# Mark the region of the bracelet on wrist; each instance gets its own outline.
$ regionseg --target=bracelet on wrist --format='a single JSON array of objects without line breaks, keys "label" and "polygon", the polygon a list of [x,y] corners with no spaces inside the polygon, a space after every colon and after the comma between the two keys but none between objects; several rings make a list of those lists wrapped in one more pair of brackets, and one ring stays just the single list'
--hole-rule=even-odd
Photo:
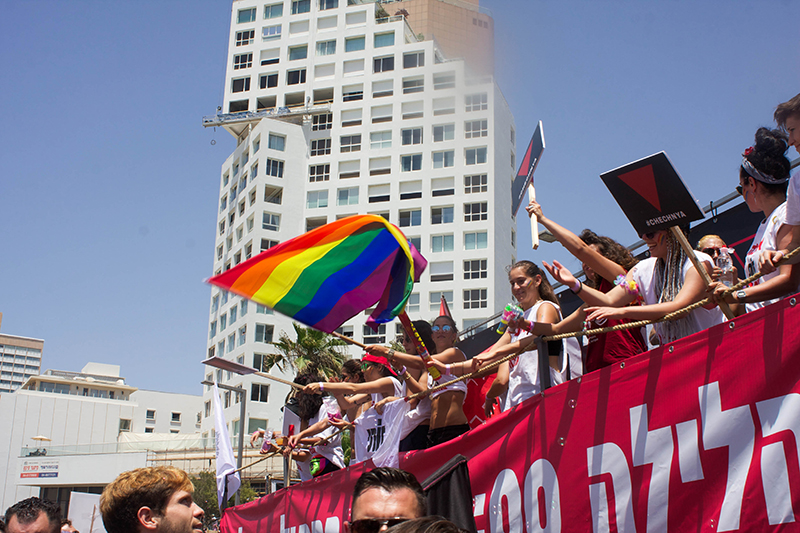
[{"label": "bracelet on wrist", "polygon": [[389,349],[389,350],[387,354],[387,360],[391,362],[396,352],[394,349]]},{"label": "bracelet on wrist", "polygon": [[324,392],[324,382],[321,382],[319,383],[320,387],[320,391],[323,392]]},{"label": "bracelet on wrist", "polygon": [[582,288],[582,283],[581,281],[576,279],[574,284],[570,287],[571,293],[572,291],[575,295],[581,292]]}]

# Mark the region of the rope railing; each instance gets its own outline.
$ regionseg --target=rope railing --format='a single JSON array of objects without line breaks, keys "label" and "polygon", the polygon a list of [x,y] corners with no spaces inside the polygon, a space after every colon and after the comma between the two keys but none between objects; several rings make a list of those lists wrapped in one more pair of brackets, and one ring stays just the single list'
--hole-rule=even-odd
[{"label": "rope railing", "polygon": [[[628,329],[644,327],[651,324],[675,319],[691,311],[714,302],[714,298],[708,297],[683,308],[667,314],[658,319],[642,320],[620,324],[616,326],[571,332],[541,337],[542,341],[554,341],[574,337],[593,335]],[[486,365],[476,371],[465,374],[445,383],[440,384],[421,392],[406,397],[407,401],[423,398],[432,393],[437,392],[455,383],[488,373],[502,364],[515,358],[530,348],[536,342],[537,336],[529,336],[530,342],[524,344],[514,353]],[[723,298],[762,277],[761,273],[757,272],[725,290],[721,296]],[[780,265],[789,260],[800,252],[799,246],[783,257],[775,265]]]}]

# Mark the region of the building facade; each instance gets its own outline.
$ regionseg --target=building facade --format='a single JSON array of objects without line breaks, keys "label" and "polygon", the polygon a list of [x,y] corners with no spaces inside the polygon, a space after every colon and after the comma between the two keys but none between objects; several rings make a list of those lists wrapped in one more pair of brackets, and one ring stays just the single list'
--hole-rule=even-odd
[{"label": "building facade", "polygon": [[[504,268],[516,259],[515,220],[511,210],[511,185],[516,168],[514,119],[492,76],[475,74],[461,59],[449,59],[433,38],[418,34],[405,15],[389,15],[392,5],[353,0],[236,0],[232,6],[223,112],[204,118],[204,125],[225,127],[237,140],[237,147],[222,166],[219,178],[219,202],[213,272],[218,274],[283,241],[340,218],[363,213],[379,214],[400,228],[429,262],[405,309],[412,319],[434,319],[444,296],[461,328],[487,319],[511,300]],[[276,351],[271,344],[283,332],[294,337],[290,319],[213,287],[210,308],[208,352],[261,370],[265,356]],[[206,378],[245,388],[249,393],[248,419],[240,422],[235,393],[224,405],[233,431],[280,426],[280,408],[289,388],[258,376],[240,376],[209,367]],[[377,333],[364,324],[369,310],[345,322],[339,332],[366,344],[391,342],[401,330],[398,323],[382,325]],[[206,386],[203,433],[212,433],[211,394]]]},{"label": "building facade", "polygon": [[[0,394],[0,496],[0,505],[4,510],[17,501],[32,496],[41,496],[58,501],[65,511],[70,491],[98,493],[121,472],[153,463],[155,450],[166,448],[164,443],[196,434],[195,449],[202,446],[199,433],[202,398],[198,396],[139,390],[126,384],[117,365],[89,363],[79,372],[48,370],[41,375],[31,377],[16,392]],[[120,439],[121,435],[154,433],[146,444],[120,444],[132,439]]]},{"label": "building facade", "polygon": [[0,334],[0,393],[8,393],[19,389],[28,378],[36,376],[40,374],[44,340],[2,334]]}]

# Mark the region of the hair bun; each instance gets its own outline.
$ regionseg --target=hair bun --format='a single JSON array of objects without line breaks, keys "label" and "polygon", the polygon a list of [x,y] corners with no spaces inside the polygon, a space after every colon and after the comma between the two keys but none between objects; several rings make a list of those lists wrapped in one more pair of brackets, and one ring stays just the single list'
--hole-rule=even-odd
[{"label": "hair bun", "polygon": [[786,134],[780,130],[776,129],[772,130],[765,127],[760,127],[755,134],[755,146],[756,150],[773,157],[782,156],[788,149],[788,138]]}]

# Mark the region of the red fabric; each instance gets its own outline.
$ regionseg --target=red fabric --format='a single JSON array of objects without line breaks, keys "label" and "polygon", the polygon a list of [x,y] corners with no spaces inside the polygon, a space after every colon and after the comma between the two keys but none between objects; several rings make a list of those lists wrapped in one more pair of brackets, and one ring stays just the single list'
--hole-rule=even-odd
[{"label": "red fabric", "polygon": [[[480,378],[467,380],[467,394],[463,405],[463,409],[471,429],[472,429],[487,421],[484,410],[484,406],[486,395],[492,384],[496,373]],[[495,415],[499,413],[499,406],[495,404],[494,411]]]},{"label": "red fabric", "polygon": [[[453,440],[434,448],[401,455],[400,466],[423,480],[458,452],[468,457],[477,528],[484,531],[628,531],[759,531],[798,530],[793,513],[800,511],[800,329],[800,311],[786,300],[639,356],[549,389]],[[349,516],[350,495],[356,479],[369,466],[363,464],[313,480],[225,512],[221,529],[226,533],[258,533],[266,531],[342,531],[340,519]]]},{"label": "red fabric", "polygon": [[[605,334],[593,335],[588,338],[585,372],[591,372],[624,360],[647,351],[647,345],[643,336],[644,328],[636,328],[627,330],[613,331]],[[631,321],[627,319],[607,319],[601,323],[593,320],[590,328],[611,327]],[[601,292],[606,293],[613,289],[614,285],[601,277],[601,282],[598,288]]]}]

